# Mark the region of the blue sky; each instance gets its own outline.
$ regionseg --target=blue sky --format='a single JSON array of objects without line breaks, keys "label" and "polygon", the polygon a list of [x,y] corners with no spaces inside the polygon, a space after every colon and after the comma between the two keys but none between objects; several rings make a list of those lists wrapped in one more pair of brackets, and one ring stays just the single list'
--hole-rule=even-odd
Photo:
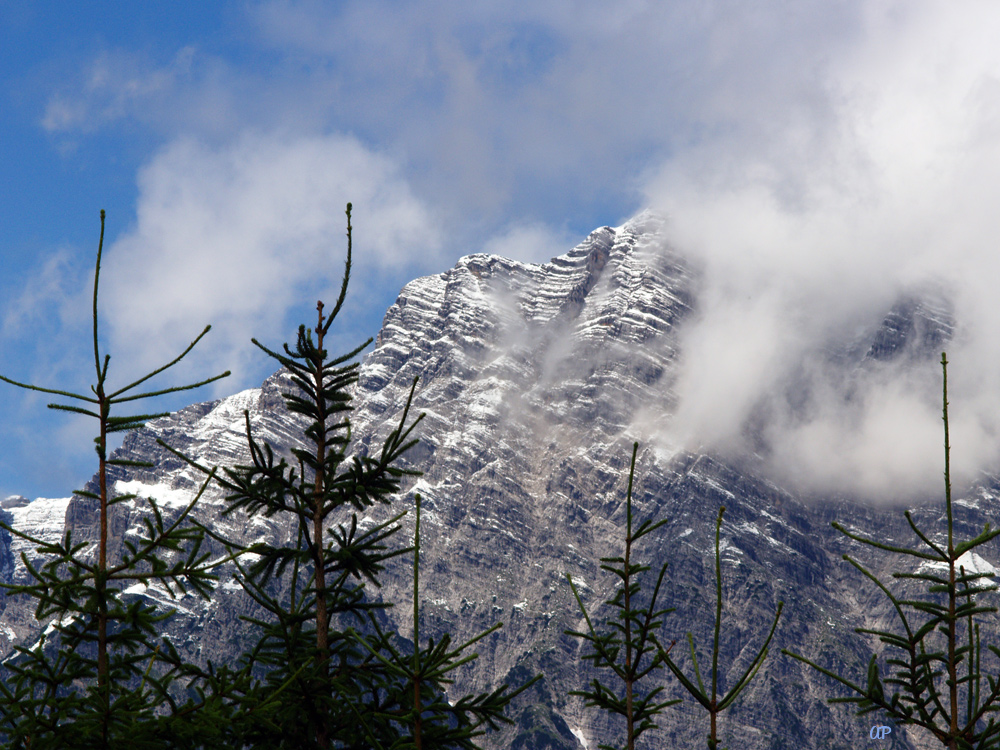
[{"label": "blue sky", "polygon": [[[981,394],[967,417],[984,446],[976,461],[995,459],[995,425],[982,415],[1000,405],[998,389],[982,385],[1000,371],[1000,358],[988,344],[1000,317],[992,298],[1000,176],[1000,13],[994,3],[870,0],[602,2],[419,2],[17,3],[0,1],[0,181],[0,374],[49,386],[86,388],[94,375],[88,348],[89,286],[102,208],[108,210],[101,335],[116,383],[164,362],[210,322],[214,330],[175,378],[200,378],[231,368],[228,381],[165,404],[172,409],[255,385],[274,368],[248,344],[251,335],[276,344],[291,337],[299,322],[311,321],[316,298],[333,299],[344,250],[343,204],[354,202],[356,265],[351,297],[336,340],[344,349],[376,333],[384,311],[408,279],[445,270],[463,255],[483,250],[541,262],[568,249],[596,226],[620,223],[647,205],[666,213],[672,238],[708,269],[706,304],[681,381],[684,429],[700,444],[727,439],[747,410],[799,359],[804,332],[848,324],[858,309],[876,308],[902,287],[932,279],[952,285],[969,322],[967,392]],[[45,399],[4,386],[0,394],[0,495],[64,496],[92,475],[91,425],[44,409]],[[831,417],[789,440],[804,464],[825,462],[822,446],[852,433],[877,442],[886,423],[933,425],[914,387],[858,428]],[[730,409],[718,409],[720,391],[734,398]]]}]

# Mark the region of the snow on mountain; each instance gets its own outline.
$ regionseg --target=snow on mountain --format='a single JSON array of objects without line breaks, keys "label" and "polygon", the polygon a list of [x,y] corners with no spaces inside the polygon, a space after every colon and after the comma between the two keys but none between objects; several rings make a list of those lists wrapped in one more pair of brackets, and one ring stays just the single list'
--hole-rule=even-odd
[{"label": "snow on mountain", "polygon": [[[412,413],[426,413],[405,464],[424,473],[408,479],[396,504],[366,514],[363,524],[412,507],[415,491],[424,497],[421,590],[426,635],[450,631],[459,642],[502,620],[503,628],[479,644],[480,659],[464,669],[449,692],[454,695],[522,682],[539,671],[546,676],[514,707],[515,726],[481,739],[485,747],[574,749],[613,741],[618,727],[568,694],[597,676],[581,659],[581,644],[563,631],[586,627],[565,577],[570,573],[593,618],[603,619],[616,582],[600,568],[600,558],[622,553],[627,467],[632,445],[646,426],[662,424],[675,411],[677,366],[684,354],[680,331],[698,309],[699,271],[667,241],[664,219],[646,212],[619,227],[601,227],[565,254],[537,266],[479,253],[461,258],[452,269],[408,283],[386,314],[374,347],[361,362],[352,418],[355,451],[374,453],[397,424],[414,378],[419,378]],[[849,552],[888,581],[892,562],[830,529],[834,519],[889,542],[912,544],[912,533],[900,514],[830,498],[805,501],[770,481],[752,455],[734,459],[643,442],[637,461],[634,500],[636,518],[669,518],[669,524],[639,545],[636,554],[655,568],[669,560],[663,602],[677,611],[666,618],[663,638],[680,642],[690,630],[705,655],[714,621],[714,523],[720,504],[727,507],[722,531],[725,602],[721,648],[722,690],[740,674],[766,634],[779,599],[787,603],[769,658],[746,694],[720,720],[723,744],[748,750],[846,748],[864,745],[870,723],[824,701],[835,692],[830,682],[778,653],[789,646],[830,665],[846,665],[861,679],[872,643],[853,628],[888,622],[893,612],[840,556]],[[285,452],[295,444],[303,422],[286,411],[280,394],[292,385],[280,371],[255,388],[215,402],[191,406],[127,436],[120,454],[154,463],[154,469],[114,468],[114,492],[151,497],[165,509],[178,509],[197,493],[203,477],[155,443],[158,438],[209,466],[246,463],[245,409],[256,437]],[[840,354],[849,367],[869,358],[922,357],[945,342],[954,328],[946,300],[917,296],[901,301]],[[183,601],[170,627],[173,641],[199,658],[233,659],[250,636],[239,616],[249,607],[237,588],[224,584],[211,604]],[[95,531],[90,501],[77,497],[62,506],[8,508],[14,527],[61,534],[65,522],[84,538]],[[219,532],[241,541],[282,537],[290,531],[274,521],[221,515],[223,492],[208,487],[196,513]],[[648,746],[697,747],[707,732],[707,716],[689,700],[664,714]],[[959,533],[967,533],[996,518],[997,481],[990,479],[961,497]],[[397,559],[388,567],[378,596],[399,603],[410,597],[410,559]],[[119,539],[138,527],[146,500],[116,506],[115,533]],[[29,638],[30,614],[9,599],[0,623]],[[914,512],[918,523],[939,524],[941,508],[932,505]],[[402,637],[411,631],[402,607],[388,615]],[[411,512],[397,543],[405,547],[413,528]],[[671,679],[663,699],[685,695]],[[975,569],[990,570],[989,553],[984,552]],[[3,535],[7,561],[17,544]]]},{"label": "snow on mountain", "polygon": [[[42,498],[14,507],[6,507],[5,509],[10,518],[7,522],[14,528],[42,542],[51,542],[59,540],[63,536],[65,525],[66,513],[71,497],[54,499]],[[9,549],[15,561],[15,579],[19,578],[24,572],[21,554],[25,552],[30,559],[34,559],[35,545],[22,537],[12,536]]]}]

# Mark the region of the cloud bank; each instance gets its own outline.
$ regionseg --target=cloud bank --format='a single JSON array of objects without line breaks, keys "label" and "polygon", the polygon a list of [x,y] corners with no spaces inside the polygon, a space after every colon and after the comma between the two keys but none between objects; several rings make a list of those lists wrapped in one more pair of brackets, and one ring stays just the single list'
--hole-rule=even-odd
[{"label": "cloud bank", "polygon": [[[1000,308],[993,293],[1000,268],[994,205],[1000,190],[1000,9],[989,0],[816,0],[746,3],[732,0],[501,3],[272,0],[244,6],[203,36],[101,49],[46,88],[37,124],[70,159],[87,157],[87,143],[127,144],[139,170],[134,221],[110,246],[105,287],[113,349],[130,353],[119,366],[154,367],[211,321],[217,328],[194,367],[199,378],[225,367],[248,373],[250,335],[281,342],[338,279],[343,250],[343,204],[355,202],[359,265],[353,293],[370,311],[361,336],[344,335],[345,349],[372,332],[372,322],[412,275],[441,271],[463,254],[485,250],[534,261],[559,253],[596,225],[620,223],[647,205],[667,213],[672,244],[703,266],[700,317],[686,331],[677,412],[667,437],[673,445],[746,448],[747,423],[767,440],[776,476],[808,489],[896,497],[941,483],[934,362],[908,373],[837,374],[817,342],[845,336],[887,310],[901,292],[920,287],[948,291],[960,329],[950,347],[955,460],[967,477],[999,460],[994,414],[1000,414]],[[23,303],[68,286],[41,280],[26,287]],[[810,393],[805,403],[790,404],[788,393]],[[24,320],[15,302],[4,319]],[[48,275],[70,273],[57,260]]]},{"label": "cloud bank", "polygon": [[[997,200],[1000,196],[1000,51],[993,42],[1000,27],[1000,7],[982,3],[963,4],[878,2],[858,6],[857,22],[847,39],[815,38],[816,49],[778,43],[769,77],[753,70],[744,89],[727,88],[727,132],[672,159],[649,178],[648,200],[670,214],[672,242],[703,264],[705,281],[698,318],[684,332],[684,357],[671,439],[682,445],[747,449],[747,423],[753,420],[767,444],[766,456],[776,477],[810,491],[844,493],[901,502],[923,494],[941,495],[943,458],[939,367],[933,363],[860,372],[831,365],[828,350],[884,315],[903,292],[940,290],[952,300],[959,329],[949,345],[953,470],[965,480],[1000,464],[1000,305],[997,301],[1000,264]],[[736,40],[718,62],[722,68],[753,64],[755,54]],[[809,395],[794,408],[788,392]]]},{"label": "cloud bank", "polygon": [[[351,286],[352,309],[366,313],[366,293],[377,280],[405,278],[416,260],[431,261],[440,242],[429,208],[415,197],[392,161],[345,136],[293,137],[246,134],[224,147],[211,147],[192,139],[175,140],[151,160],[139,176],[139,197],[135,224],[111,245],[102,284],[113,348],[129,352],[129,369],[148,370],[179,353],[208,322],[214,330],[194,355],[198,371],[233,369],[238,383],[254,352],[251,336],[279,347],[299,323],[313,324],[316,299],[335,302],[346,257],[346,203],[353,202],[354,281]],[[350,348],[363,341],[366,331],[356,333]]]}]

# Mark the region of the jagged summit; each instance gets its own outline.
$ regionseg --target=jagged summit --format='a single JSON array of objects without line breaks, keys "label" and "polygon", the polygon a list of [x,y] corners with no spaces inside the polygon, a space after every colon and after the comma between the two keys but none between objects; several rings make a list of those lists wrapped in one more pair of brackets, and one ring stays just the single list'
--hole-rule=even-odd
[{"label": "jagged summit", "polygon": [[914,360],[935,359],[948,344],[955,332],[954,305],[941,289],[933,288],[923,288],[918,292],[905,294],[890,309],[876,333],[866,354],[866,360],[889,361],[907,358]]},{"label": "jagged summit", "polygon": [[[613,726],[566,694],[587,684],[594,674],[579,658],[580,643],[562,632],[583,626],[565,576],[570,573],[592,611],[612,594],[614,583],[600,568],[600,558],[620,553],[627,467],[637,423],[664,423],[676,409],[676,377],[684,352],[681,331],[698,309],[699,272],[669,241],[669,222],[653,212],[643,212],[618,227],[599,227],[576,247],[544,264],[525,264],[488,254],[465,255],[451,269],[407,283],[386,313],[374,347],[361,361],[352,419],[355,450],[375,452],[398,421],[414,377],[419,379],[413,410],[427,413],[407,462],[421,471],[386,513],[410,508],[416,490],[425,498],[421,585],[427,634],[450,631],[459,642],[501,619],[505,627],[479,645],[480,659],[459,675],[458,692],[481,691],[541,671],[546,676],[516,705],[514,728],[482,738],[486,747],[575,749],[613,740]],[[642,445],[636,471],[635,513],[671,520],[641,552],[651,562],[670,560],[666,599],[678,612],[667,621],[670,640],[691,629],[700,644],[711,640],[714,521],[720,504],[727,507],[723,528],[727,631],[721,649],[726,681],[739,675],[745,646],[769,626],[777,600],[786,601],[786,613],[771,648],[821,649],[828,659],[860,660],[867,645],[852,629],[886,617],[878,602],[859,599],[857,581],[839,560],[846,550],[880,567],[830,529],[829,521],[849,513],[854,524],[902,541],[908,527],[898,514],[833,504],[806,504],[768,479],[718,456]],[[261,385],[218,401],[193,405],[127,436],[119,454],[154,463],[153,469],[116,468],[111,482],[119,493],[138,490],[168,508],[194,494],[199,477],[155,442],[158,437],[208,465],[247,462],[242,414],[247,409],[256,436],[287,453],[302,424],[285,410],[281,395],[291,384],[281,371]],[[776,656],[769,659],[750,691],[721,722],[723,744],[753,750],[790,746],[807,750],[863,744],[852,714],[825,704],[830,685]],[[182,600],[170,628],[177,647],[216,661],[237,655],[248,605],[240,591],[227,584],[210,604]],[[842,352],[855,363],[901,350],[923,352],[924,340],[937,346],[953,329],[949,309],[933,299],[894,307]],[[272,522],[219,515],[223,497],[212,489],[200,507],[202,521],[241,541],[288,533]],[[706,734],[693,708],[686,704],[664,716],[655,746],[695,747]],[[21,603],[11,598],[0,614],[0,645],[31,639],[38,629]],[[987,482],[966,499],[970,527],[993,521],[999,486]],[[94,520],[87,501],[77,496],[49,523],[58,534],[66,523],[85,539]],[[410,597],[409,561],[396,559],[385,575],[379,597],[400,603]],[[121,504],[113,525],[119,541],[142,519],[142,506]],[[0,533],[3,575],[15,575],[10,536]],[[7,522],[25,523],[32,504],[0,508]],[[402,636],[410,632],[404,607],[390,615]],[[670,681],[665,699],[682,695]]]},{"label": "jagged summit", "polygon": [[628,232],[637,235],[644,235],[657,238],[662,241],[665,236],[668,221],[666,215],[652,208],[645,208],[619,227],[614,228],[615,233]]}]

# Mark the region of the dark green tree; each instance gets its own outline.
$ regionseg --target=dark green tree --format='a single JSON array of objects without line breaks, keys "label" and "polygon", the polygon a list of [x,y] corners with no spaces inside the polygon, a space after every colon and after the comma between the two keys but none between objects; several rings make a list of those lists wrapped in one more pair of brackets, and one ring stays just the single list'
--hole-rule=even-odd
[{"label": "dark green tree", "polygon": [[285,344],[283,354],[252,342],[284,367],[296,387],[283,394],[288,410],[307,419],[302,446],[291,449],[291,459],[275,455],[271,446],[254,439],[247,414],[247,435],[252,464],[228,468],[218,482],[228,492],[226,513],[243,512],[289,520],[293,534],[288,544],[258,543],[243,549],[221,538],[235,553],[248,554],[247,561],[236,561],[238,581],[263,613],[248,619],[260,633],[255,646],[245,655],[244,672],[260,677],[240,699],[241,710],[234,737],[252,747],[293,749],[373,746],[378,740],[364,688],[375,684],[378,662],[359,645],[351,629],[369,624],[375,612],[388,606],[369,599],[366,583],[376,585],[385,562],[409,549],[389,549],[388,543],[399,527],[400,514],[362,531],[357,514],[390,501],[403,476],[420,473],[396,466],[401,455],[417,442],[409,437],[421,416],[407,425],[413,390],[400,422],[376,456],[348,453],[351,448],[350,387],[356,382],[358,363],[350,363],[372,340],[335,359],[325,349],[325,339],[345,300],[352,262],[351,203],[347,207],[347,258],[339,296],[329,316],[319,301],[315,329],[300,326],[294,349]]},{"label": "dark green tree", "polygon": [[[670,655],[674,641],[665,649],[655,634],[663,625],[662,617],[675,609],[655,609],[667,563],[663,563],[648,606],[640,607],[635,603],[642,587],[635,578],[651,568],[632,562],[631,555],[634,542],[665,524],[666,520],[655,522],[647,519],[633,534],[631,500],[638,443],[634,443],[627,490],[627,504],[625,557],[602,558],[602,568],[616,575],[621,581],[614,598],[605,603],[617,610],[616,617],[607,621],[608,629],[601,634],[596,631],[571,577],[567,575],[588,627],[588,632],[565,631],[588,642],[592,650],[583,657],[599,668],[612,670],[622,685],[621,690],[614,690],[595,678],[590,690],[570,692],[584,698],[587,706],[595,706],[622,717],[626,727],[625,749],[633,750],[639,737],[648,730],[656,727],[654,717],[667,707],[682,700],[657,701],[664,688],[661,684],[647,692],[637,692],[638,682],[659,669],[668,668],[694,698],[710,713],[710,730],[707,738],[709,750],[718,749],[717,715],[732,704],[757,673],[766,658],[783,606],[780,602],[775,618],[765,642],[746,670],[720,700],[718,693],[718,663],[722,602],[720,532],[724,508],[720,508],[716,526],[716,612],[712,658],[711,692],[707,691],[703,683],[692,634],[687,634],[696,682],[688,678]],[[618,750],[619,746],[600,744],[601,750]]]},{"label": "dark green tree", "polygon": [[945,498],[946,526],[944,537],[933,538],[918,528],[908,510],[903,514],[922,545],[912,548],[894,546],[851,532],[835,521],[832,526],[852,540],[932,566],[930,570],[893,572],[892,578],[924,582],[927,596],[920,598],[901,598],[856,560],[846,554],[842,557],[874,583],[891,602],[902,631],[857,628],[857,633],[875,636],[889,648],[888,670],[883,678],[874,653],[869,663],[866,682],[853,682],[788,649],[782,652],[801,661],[849,689],[852,695],[828,699],[830,703],[853,703],[858,705],[858,716],[881,710],[901,725],[919,726],[950,750],[987,750],[1000,747],[1000,726],[995,715],[1000,709],[1000,677],[991,675],[985,663],[991,653],[995,675],[1000,649],[991,645],[984,660],[978,618],[997,611],[997,607],[984,604],[984,595],[997,591],[997,585],[982,580],[991,574],[967,572],[960,558],[1000,535],[1000,529],[991,530],[989,523],[976,537],[965,541],[955,540],[950,461],[946,355],[942,352]]},{"label": "dark green tree", "polygon": [[709,712],[710,722],[708,741],[708,750],[714,750],[718,747],[717,728],[717,716],[734,702],[758,672],[768,654],[768,647],[773,637],[783,606],[783,602],[779,602],[775,617],[766,640],[746,670],[720,699],[718,695],[718,664],[722,606],[722,584],[720,546],[720,531],[725,507],[720,507],[716,525],[715,548],[716,584],[716,608],[712,656],[711,693],[705,688],[699,666],[692,632],[687,634],[696,683],[688,677],[670,657],[668,652],[662,652],[661,657],[669,669],[691,695]]},{"label": "dark green tree", "polygon": [[105,216],[103,209],[93,288],[93,347],[97,381],[82,393],[35,386],[0,376],[11,385],[60,397],[70,403],[51,403],[49,407],[97,419],[98,492],[78,490],[75,494],[97,506],[98,540],[77,540],[68,529],[60,541],[48,543],[3,524],[8,531],[34,544],[44,563],[38,567],[22,552],[28,583],[5,586],[8,596],[28,596],[37,601],[36,618],[47,627],[34,645],[16,647],[16,654],[3,662],[3,678],[0,682],[0,740],[9,748],[165,748],[169,719],[187,707],[180,697],[186,694],[190,674],[171,643],[157,635],[171,612],[125,590],[137,584],[158,588],[174,596],[190,590],[208,599],[217,576],[202,549],[203,531],[189,522],[189,515],[209,481],[184,509],[169,519],[150,498],[141,536],[124,540],[121,556],[109,552],[108,524],[114,506],[138,500],[135,495],[113,496],[108,487],[108,466],[150,466],[142,463],[108,457],[108,439],[112,434],[141,427],[147,421],[167,414],[117,415],[121,404],[196,388],[227,376],[228,372],[190,385],[143,391],[141,385],[181,361],[209,330],[208,326],[175,360],[120,388],[108,386],[109,354],[102,357],[98,329],[98,286],[103,247]]},{"label": "dark green tree", "polygon": [[448,749],[477,750],[476,738],[486,733],[486,728],[496,731],[501,723],[514,723],[503,713],[513,699],[540,679],[538,675],[512,692],[508,692],[509,685],[505,684],[489,693],[465,696],[453,701],[446,698],[445,686],[454,683],[448,674],[479,657],[466,650],[503,626],[499,622],[453,649],[450,634],[444,634],[437,643],[430,638],[426,647],[420,645],[419,586],[420,523],[421,495],[415,495],[416,515],[414,536],[413,589],[413,653],[396,647],[393,640],[376,625],[375,638],[358,638],[369,653],[385,667],[385,679],[379,692],[384,698],[377,710],[378,718],[389,722],[393,739],[386,747],[392,750],[444,750]]},{"label": "dark green tree", "polygon": [[[356,357],[372,339],[343,356],[331,358],[324,342],[346,298],[352,260],[351,204],[347,204],[347,257],[338,300],[328,317],[319,301],[316,328],[299,327],[296,344],[280,353],[252,341],[286,369],[295,388],[282,394],[290,412],[306,417],[302,444],[291,450],[291,461],[255,438],[246,414],[251,464],[229,468],[217,480],[228,493],[226,514],[242,512],[289,520],[293,536],[287,544],[263,542],[243,547],[205,530],[236,554],[237,579],[262,614],[246,618],[259,635],[237,673],[217,672],[204,681],[236,695],[226,746],[277,749],[380,748],[395,750],[406,748],[476,748],[473,739],[505,719],[502,711],[523,688],[508,694],[506,685],[490,693],[447,702],[444,692],[451,671],[477,657],[464,651],[497,629],[499,624],[455,649],[448,634],[422,649],[419,642],[419,495],[415,547],[389,547],[405,511],[363,530],[357,516],[398,494],[402,477],[421,473],[398,465],[400,457],[417,442],[409,437],[424,415],[409,420],[416,378],[399,422],[376,456],[367,455],[351,443],[351,387],[358,379]],[[380,622],[390,604],[373,600],[366,586],[377,585],[387,560],[414,551],[414,644],[411,652]]]},{"label": "dark green tree", "polygon": [[[203,526],[202,531],[229,549],[237,580],[258,608],[258,615],[243,617],[252,626],[251,647],[236,667],[188,668],[189,691],[195,695],[184,709],[192,720],[170,727],[180,747],[285,748],[476,748],[472,740],[505,719],[502,711],[522,689],[508,694],[506,685],[488,694],[447,702],[444,692],[449,672],[477,657],[463,652],[501,625],[452,650],[448,634],[423,650],[419,646],[418,572],[419,568],[419,498],[416,539],[418,547],[389,548],[405,511],[364,529],[357,514],[389,502],[400,489],[400,478],[421,473],[398,466],[400,457],[417,442],[409,437],[424,415],[409,420],[416,378],[397,427],[388,437],[375,457],[351,444],[351,388],[358,378],[355,358],[372,339],[343,356],[331,358],[324,343],[346,297],[352,262],[351,204],[347,204],[347,256],[339,297],[329,316],[319,301],[315,328],[300,326],[295,346],[276,353],[253,339],[253,343],[283,366],[294,387],[282,394],[289,412],[305,418],[301,443],[283,457],[254,436],[248,412],[245,417],[251,464],[226,468],[222,477],[161,442],[163,446],[228,491],[225,514],[244,513],[286,520],[292,530],[289,542],[240,545]],[[367,585],[377,586],[386,561],[414,550],[414,647],[412,652],[382,625],[389,604],[372,599]]]},{"label": "dark green tree", "polygon": [[662,617],[674,609],[656,609],[656,603],[668,564],[663,563],[648,605],[643,608],[637,604],[642,585],[636,579],[651,568],[632,561],[632,553],[635,542],[667,523],[666,519],[656,522],[647,519],[633,533],[632,494],[635,463],[638,446],[637,441],[633,446],[626,498],[626,533],[624,557],[601,558],[601,568],[618,577],[621,582],[613,598],[604,603],[618,611],[604,623],[607,629],[598,634],[569,573],[567,578],[587,624],[587,632],[567,630],[567,634],[583,639],[592,649],[582,657],[597,669],[610,669],[621,684],[621,688],[611,688],[595,678],[588,690],[569,692],[584,698],[587,707],[597,707],[624,719],[626,732],[624,745],[599,744],[601,750],[634,749],[636,742],[643,733],[656,727],[655,718],[665,708],[682,701],[678,700],[658,700],[664,688],[661,684],[648,691],[640,690],[639,683],[665,663],[664,659],[674,644],[663,650],[655,634],[663,625]]}]

